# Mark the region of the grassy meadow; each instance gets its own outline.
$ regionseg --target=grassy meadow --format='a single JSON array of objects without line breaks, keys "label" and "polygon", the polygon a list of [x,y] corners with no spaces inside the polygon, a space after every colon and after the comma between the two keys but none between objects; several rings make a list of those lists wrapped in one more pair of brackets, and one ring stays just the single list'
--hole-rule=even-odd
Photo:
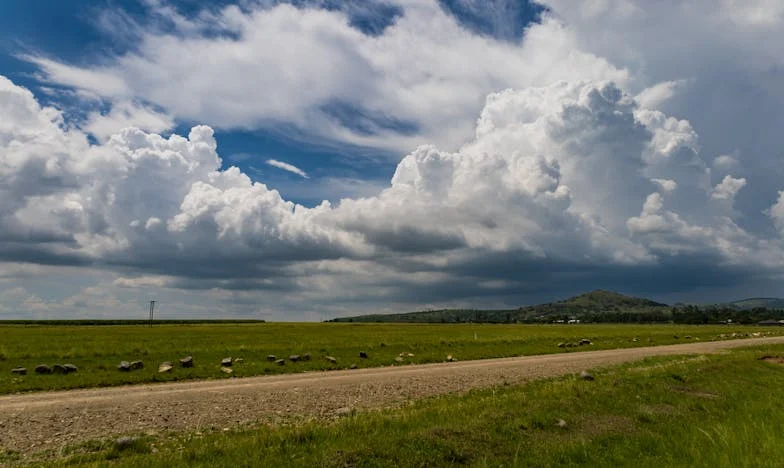
[{"label": "grassy meadow", "polygon": [[[784,364],[760,357],[784,356],[784,345],[734,350],[713,356],[659,357],[621,366],[594,370],[595,381],[585,381],[574,375],[515,386],[504,386],[418,401],[405,408],[373,412],[349,414],[331,422],[317,421],[300,425],[185,434],[141,435],[131,443],[120,447],[112,440],[81,444],[54,455],[52,463],[103,466],[355,466],[495,466],[778,467],[784,452],[784,412],[780,411],[784,395]],[[13,454],[6,454],[6,460],[13,461]]]},{"label": "grassy meadow", "polygon": [[[385,324],[298,323],[256,323],[252,324],[216,324],[156,325],[151,328],[140,325],[114,326],[40,326],[0,325],[0,394],[39,390],[50,390],[204,378],[230,378],[220,370],[220,360],[225,357],[243,358],[244,362],[235,364],[231,376],[246,376],[347,368],[398,365],[444,361],[448,355],[461,360],[670,344],[699,340],[716,340],[721,335],[779,334],[783,331],[777,328],[736,326],[642,325],[586,325]],[[35,365],[72,363],[79,368],[78,372],[65,375],[38,375],[33,372]],[[282,367],[265,358],[271,354],[281,358],[307,353],[312,356],[308,362],[287,362]],[[128,372],[117,371],[117,365],[122,361],[144,361],[144,369]],[[194,367],[185,369],[176,366],[176,360],[187,355],[193,355]],[[583,338],[592,340],[591,346],[559,348],[558,343],[575,343]],[[176,367],[169,373],[158,373],[158,364],[171,360]],[[27,367],[28,375],[15,376],[10,370],[18,366]],[[368,359],[359,359],[359,351],[367,352]],[[325,355],[337,358],[334,364],[325,360]],[[402,352],[405,358],[396,360]]]}]

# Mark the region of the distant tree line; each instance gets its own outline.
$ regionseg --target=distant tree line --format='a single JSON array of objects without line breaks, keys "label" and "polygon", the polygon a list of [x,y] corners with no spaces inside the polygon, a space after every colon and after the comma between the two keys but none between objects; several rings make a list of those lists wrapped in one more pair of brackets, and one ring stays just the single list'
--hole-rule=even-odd
[{"label": "distant tree line", "polygon": [[748,324],[755,324],[761,321],[773,319],[774,320],[784,320],[784,310],[780,309],[769,309],[762,307],[754,308],[750,310],[740,310],[732,308],[721,308],[713,307],[701,308],[694,306],[686,306],[681,308],[676,309],[672,316],[675,323],[693,324],[724,323],[731,320],[733,323]]},{"label": "distant tree line", "polygon": [[585,307],[554,305],[526,307],[514,310],[484,310],[462,309],[439,310],[387,315],[381,314],[333,319],[334,322],[375,323],[492,323],[496,324],[511,323],[541,323],[566,322],[576,319],[583,323],[638,323],[713,324],[727,323],[754,324],[769,319],[784,320],[784,310],[778,309],[755,308],[750,310],[743,310],[727,307],[700,307],[691,305],[680,307],[654,307],[626,308],[614,306],[604,307],[591,306]]},{"label": "distant tree line", "polygon": [[[0,325],[50,326],[97,326],[120,325],[149,325],[149,320],[95,319],[80,319],[74,320],[54,319],[52,320],[0,320]],[[163,324],[225,324],[248,323],[264,323],[266,320],[242,319],[205,319],[201,320],[175,319],[157,319],[152,322],[156,325]]]}]

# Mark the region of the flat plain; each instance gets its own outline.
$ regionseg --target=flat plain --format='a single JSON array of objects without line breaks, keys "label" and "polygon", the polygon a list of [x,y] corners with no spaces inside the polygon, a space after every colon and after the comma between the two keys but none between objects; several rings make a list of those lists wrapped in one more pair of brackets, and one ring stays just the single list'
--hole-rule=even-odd
[{"label": "flat plain", "polygon": [[[779,466],[784,415],[778,410],[784,389],[784,336],[549,355],[369,369],[62,392],[33,393],[0,397],[0,464],[124,466],[663,466]],[[181,428],[176,423],[180,419],[190,422]],[[334,411],[322,411],[327,403]]]},{"label": "flat plain", "polygon": [[[455,361],[659,345],[758,336],[776,336],[784,331],[778,328],[725,325],[706,326],[672,325],[590,325],[383,324],[309,323],[279,323],[229,324],[95,326],[42,326],[0,325],[0,394],[30,391],[71,389],[183,380],[224,378],[326,370],[444,362],[450,355]],[[66,375],[39,375],[32,370],[39,364],[55,365],[72,363],[80,370]],[[128,372],[117,371],[120,361],[142,361],[145,368]],[[233,364],[231,375],[222,371],[220,361],[227,357],[243,359]],[[194,366],[189,368],[178,367],[177,360],[186,356],[193,356]],[[158,365],[168,361],[175,365],[170,372],[158,373]],[[23,376],[12,374],[11,369],[24,366],[29,372]],[[310,356],[310,360],[290,361],[290,355]],[[270,355],[286,361],[282,366],[267,359]],[[591,344],[579,345],[580,340],[588,340]],[[362,351],[368,357],[359,358]]]}]

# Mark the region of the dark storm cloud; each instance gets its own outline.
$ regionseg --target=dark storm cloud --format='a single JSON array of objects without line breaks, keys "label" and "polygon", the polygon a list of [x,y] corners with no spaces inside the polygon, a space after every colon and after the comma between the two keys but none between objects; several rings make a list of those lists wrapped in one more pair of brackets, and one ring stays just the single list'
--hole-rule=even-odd
[{"label": "dark storm cloud", "polygon": [[358,229],[371,244],[388,250],[407,254],[416,253],[429,253],[455,249],[466,246],[465,239],[459,233],[443,232],[430,228],[410,226],[402,226],[397,228],[387,229],[379,227],[366,226]]},{"label": "dark storm cloud", "polygon": [[0,241],[0,262],[13,262],[26,263],[55,266],[89,266],[94,262],[84,254],[64,252],[60,249],[50,248],[43,244],[22,244],[14,242],[6,242]]}]

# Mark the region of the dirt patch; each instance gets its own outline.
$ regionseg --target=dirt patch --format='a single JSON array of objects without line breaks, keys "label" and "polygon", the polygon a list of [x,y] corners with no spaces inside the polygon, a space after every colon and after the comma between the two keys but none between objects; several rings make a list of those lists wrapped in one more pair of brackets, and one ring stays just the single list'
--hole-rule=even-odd
[{"label": "dirt patch", "polygon": [[593,416],[583,421],[579,426],[578,430],[579,434],[583,435],[589,438],[610,432],[618,432],[624,434],[630,434],[636,431],[636,427],[634,421],[627,417],[612,415],[603,415],[601,416]]},{"label": "dirt patch", "polygon": [[780,365],[784,365],[784,357],[780,356],[765,356],[759,359],[763,361]]}]

